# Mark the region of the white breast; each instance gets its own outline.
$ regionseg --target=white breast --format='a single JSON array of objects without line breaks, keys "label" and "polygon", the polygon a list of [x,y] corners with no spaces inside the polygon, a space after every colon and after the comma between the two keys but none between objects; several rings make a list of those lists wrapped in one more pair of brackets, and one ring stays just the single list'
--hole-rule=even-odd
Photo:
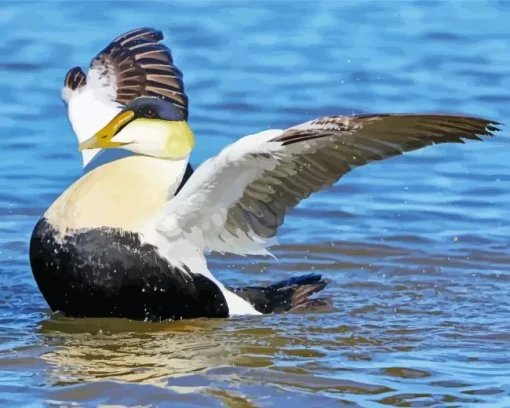
[{"label": "white breast", "polygon": [[159,210],[167,202],[169,195],[174,193],[181,180],[187,164],[187,160],[177,161],[163,160],[145,156],[131,156],[106,164],[87,173],[67,189],[54,203],[44,215],[48,220],[61,234],[68,230],[102,228],[106,227],[119,228],[129,231],[138,232],[146,220]]}]

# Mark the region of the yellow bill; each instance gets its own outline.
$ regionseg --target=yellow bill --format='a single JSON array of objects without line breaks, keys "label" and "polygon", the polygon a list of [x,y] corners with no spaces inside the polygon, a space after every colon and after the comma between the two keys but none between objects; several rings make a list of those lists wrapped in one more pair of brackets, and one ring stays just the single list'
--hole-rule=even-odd
[{"label": "yellow bill", "polygon": [[91,138],[80,144],[79,150],[92,149],[103,149],[119,147],[144,155],[179,160],[189,156],[195,145],[194,134],[185,120],[166,120],[158,118],[139,117],[133,110],[127,110],[119,114]]},{"label": "yellow bill", "polygon": [[111,140],[117,133],[121,127],[130,122],[134,118],[135,114],[133,111],[129,110],[119,114],[115,117],[103,128],[93,136],[79,145],[79,150],[82,151],[88,149],[121,147],[124,143],[114,142]]}]

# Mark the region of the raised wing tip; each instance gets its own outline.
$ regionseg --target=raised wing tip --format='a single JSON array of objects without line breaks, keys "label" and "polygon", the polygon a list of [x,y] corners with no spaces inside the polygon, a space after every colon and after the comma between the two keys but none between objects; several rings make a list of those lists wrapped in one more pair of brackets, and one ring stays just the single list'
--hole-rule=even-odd
[{"label": "raised wing tip", "polygon": [[[421,118],[427,120],[432,119],[451,124],[453,127],[462,126],[458,128],[473,134],[469,137],[463,137],[463,138],[475,140],[484,140],[476,136],[494,137],[496,132],[502,131],[500,127],[504,125],[503,124],[494,120],[482,117],[465,115],[438,113],[428,113],[424,114],[414,113],[391,113],[389,114],[381,114],[371,115],[367,114],[355,116],[356,118],[363,119],[393,117],[413,117],[419,120]],[[468,128],[465,127],[467,124]]]},{"label": "raised wing tip", "polygon": [[490,132],[489,136],[495,136],[493,132],[500,132],[501,130],[500,126],[503,126],[503,124],[499,122],[494,122],[490,121],[486,126],[486,129]]},{"label": "raised wing tip", "polygon": [[76,66],[68,70],[64,79],[64,86],[61,90],[61,99],[68,105],[74,91],[87,84],[86,83],[86,76],[80,66]]},{"label": "raised wing tip", "polygon": [[482,141],[487,137],[495,137],[497,132],[501,131],[500,127],[502,123],[489,119],[480,117],[452,115],[443,115],[443,118],[455,129],[459,129],[463,134],[459,135],[461,139],[477,141]]},{"label": "raised wing tip", "polygon": [[73,89],[77,86],[85,79],[85,75],[81,68],[78,66],[76,66],[70,69],[69,69],[67,73],[63,84],[69,88]]},{"label": "raised wing tip", "polygon": [[156,43],[163,40],[164,38],[162,31],[149,27],[140,27],[142,28],[137,28],[122,34],[113,40],[112,43],[117,43],[124,46],[129,42],[137,40],[142,40]]},{"label": "raised wing tip", "polygon": [[[465,117],[470,120],[478,122],[481,126],[481,130],[475,134],[478,135],[488,137],[496,137],[495,133],[501,131],[501,127],[503,124],[499,122],[489,119],[477,117]],[[478,138],[473,138],[478,140],[482,140],[484,139]]]}]

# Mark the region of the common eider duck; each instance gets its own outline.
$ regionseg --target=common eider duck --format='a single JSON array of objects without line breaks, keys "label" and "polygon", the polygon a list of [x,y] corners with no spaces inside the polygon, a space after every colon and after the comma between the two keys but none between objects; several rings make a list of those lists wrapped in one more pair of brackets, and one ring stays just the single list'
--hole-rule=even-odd
[{"label": "common eider duck", "polygon": [[[273,129],[240,138],[198,167],[176,195],[196,140],[177,104],[147,94],[127,102],[109,123],[80,145],[80,150],[122,148],[136,154],[100,166],[87,173],[69,187],[50,207],[36,225],[30,244],[30,260],[35,279],[50,308],[75,317],[120,317],[143,320],[177,319],[277,313],[323,304],[325,300],[309,297],[325,288],[326,282],[317,274],[298,276],[266,287],[230,288],[217,280],[208,268],[205,255],[212,251],[245,255],[267,255],[269,246],[276,244],[276,235],[288,212],[311,194],[328,188],[353,168],[435,144],[481,140],[481,136],[493,136],[498,124],[491,120],[465,116],[426,114],[381,114],[350,116],[326,116],[286,129]],[[98,64],[96,75],[100,78],[106,64]],[[154,51],[153,59],[162,51]]]}]

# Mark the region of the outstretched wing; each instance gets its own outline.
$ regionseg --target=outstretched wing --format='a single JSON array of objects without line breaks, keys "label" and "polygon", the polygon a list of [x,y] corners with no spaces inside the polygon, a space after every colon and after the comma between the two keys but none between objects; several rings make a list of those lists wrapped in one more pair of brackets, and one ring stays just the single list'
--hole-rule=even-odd
[{"label": "outstretched wing", "polygon": [[177,196],[169,201],[157,219],[155,227],[167,245],[186,239],[201,249],[241,254],[268,253],[264,248],[273,243],[278,227],[283,224],[286,213],[310,194],[328,188],[351,169],[376,160],[381,160],[430,145],[442,143],[461,143],[465,140],[481,140],[479,136],[493,136],[497,123],[489,120],[462,116],[407,114],[384,114],[348,117],[342,116],[325,117],[302,124],[286,130],[272,130],[245,137],[227,147],[218,155],[203,163],[193,174]]}]

